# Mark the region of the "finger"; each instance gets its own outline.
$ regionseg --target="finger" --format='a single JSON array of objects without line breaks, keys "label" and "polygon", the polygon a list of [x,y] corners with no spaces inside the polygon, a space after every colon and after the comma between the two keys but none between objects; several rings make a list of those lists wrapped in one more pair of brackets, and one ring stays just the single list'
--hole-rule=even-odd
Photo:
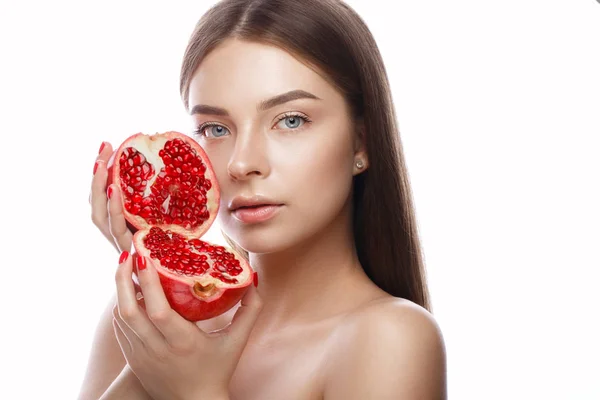
[{"label": "finger", "polygon": [[102,160],[95,160],[94,171],[91,187],[90,200],[92,215],[92,220],[97,227],[104,233],[109,233],[108,228],[108,213],[106,209],[106,197],[105,188],[107,177],[106,163]]},{"label": "finger", "polygon": [[144,298],[141,288],[138,283],[136,283],[135,281],[133,282],[136,296],[136,299],[138,304],[142,309],[146,310]]},{"label": "finger", "polygon": [[153,260],[148,257],[144,257],[145,263],[145,268],[140,260],[137,262],[138,272],[138,278],[143,292],[147,315],[152,322],[164,336],[168,344],[174,347],[183,347],[188,346],[198,332],[195,325],[186,320],[173,310],[168,302],[162,286]]},{"label": "finger", "polygon": [[103,141],[100,147],[100,149],[98,153],[97,159],[101,159],[107,162],[112,154],[113,152],[113,148],[111,144],[109,142]]},{"label": "finger", "polygon": [[120,315],[119,310],[117,305],[113,309],[113,316],[121,331],[127,339],[133,351],[136,348],[144,347],[145,346],[139,337],[127,324]]},{"label": "finger", "polygon": [[241,303],[232,320],[231,325],[227,328],[228,332],[228,340],[232,340],[241,352],[249,337],[253,327],[259,315],[263,305],[255,285],[251,285],[242,299]]},{"label": "finger", "polygon": [[125,255],[125,259],[121,259],[122,263],[118,267],[115,279],[117,288],[117,301],[119,316],[124,322],[141,340],[145,346],[149,346],[155,350],[159,350],[166,344],[162,335],[149,319],[144,311],[138,304],[134,287],[134,282],[132,281],[133,261],[134,256]]},{"label": "finger", "polygon": [[107,168],[107,163],[113,151],[112,146],[107,142],[102,143],[101,150],[96,158],[89,199],[91,207],[91,218],[93,222],[99,229],[104,236],[116,247],[117,247],[110,233],[108,222],[108,213],[106,209],[106,184],[108,175]]},{"label": "finger", "polygon": [[[95,160],[96,165],[100,160],[100,164],[107,166],[109,158],[110,158],[113,152],[113,149],[111,144],[107,142],[102,142],[99,152]],[[101,186],[94,186],[94,178],[92,181],[92,185],[90,193],[90,205],[92,200],[93,195],[99,190],[94,191],[94,189],[100,189],[99,192],[103,193],[105,192],[106,180],[104,180],[104,185],[100,187]],[[95,164],[94,171],[95,170],[94,176],[95,178],[98,172]],[[99,180],[102,181],[102,179]]]},{"label": "finger", "polygon": [[[120,318],[118,320],[115,316],[113,319],[113,326],[116,338],[122,351],[123,355],[127,358],[132,352],[132,347],[131,343],[123,331],[125,323],[119,322]],[[116,312],[117,317],[119,312]],[[113,311],[113,316],[115,313]]]},{"label": "finger", "polygon": [[121,251],[125,250],[130,251],[132,243],[132,234],[127,226],[125,217],[123,211],[121,192],[115,184],[111,184],[107,189],[107,193],[111,195],[108,201],[108,220],[109,230],[117,246]]},{"label": "finger", "polygon": [[223,336],[223,334],[228,332],[232,322],[229,322],[227,325],[221,328],[207,332],[206,332],[209,337],[214,337]]}]

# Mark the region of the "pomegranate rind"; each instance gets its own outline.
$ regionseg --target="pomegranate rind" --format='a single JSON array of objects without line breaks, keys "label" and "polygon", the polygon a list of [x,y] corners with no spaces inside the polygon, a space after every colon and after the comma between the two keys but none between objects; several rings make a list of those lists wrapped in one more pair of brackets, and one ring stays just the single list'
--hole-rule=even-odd
[{"label": "pomegranate rind", "polygon": [[[203,148],[195,141],[185,134],[175,131],[169,131],[150,135],[140,132],[135,134],[126,139],[113,154],[108,162],[109,178],[107,184],[116,183],[118,188],[121,192],[121,199],[124,215],[127,221],[138,230],[155,226],[181,234],[188,237],[201,237],[210,228],[218,213],[220,202],[220,189],[210,161]],[[148,159],[157,159],[158,150],[162,148],[166,142],[175,139],[179,139],[189,144],[196,152],[206,166],[205,177],[211,181],[212,186],[206,193],[207,201],[206,205],[210,216],[194,229],[189,229],[177,224],[168,224],[158,223],[151,226],[143,217],[128,212],[125,207],[126,196],[123,194],[120,183],[120,167],[119,160],[124,150],[130,147],[134,147]],[[156,175],[160,169],[161,162],[153,163]]]},{"label": "pomegranate rind", "polygon": [[241,299],[249,288],[252,280],[245,282],[243,286],[239,286],[232,288],[226,288],[219,290],[218,296],[211,300],[200,300],[194,293],[190,286],[176,280],[171,279],[160,273],[159,274],[160,280],[165,292],[167,300],[173,309],[184,318],[193,322],[205,320],[213,318],[222,314],[234,307]]}]

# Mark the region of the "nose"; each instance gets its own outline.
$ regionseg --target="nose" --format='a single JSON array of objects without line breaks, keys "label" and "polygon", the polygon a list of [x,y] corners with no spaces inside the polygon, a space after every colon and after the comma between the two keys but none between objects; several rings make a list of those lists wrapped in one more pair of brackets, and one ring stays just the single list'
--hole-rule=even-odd
[{"label": "nose", "polygon": [[228,173],[231,178],[236,181],[249,179],[253,177],[264,177],[269,174],[270,169],[265,150],[266,142],[263,133],[256,131],[249,130],[238,133],[233,151],[228,164]]}]

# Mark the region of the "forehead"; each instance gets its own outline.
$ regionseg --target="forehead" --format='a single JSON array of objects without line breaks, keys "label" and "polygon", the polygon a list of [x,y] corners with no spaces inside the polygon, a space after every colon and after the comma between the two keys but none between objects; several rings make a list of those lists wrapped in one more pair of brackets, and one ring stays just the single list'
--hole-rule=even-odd
[{"label": "forehead", "polygon": [[224,104],[231,104],[237,102],[252,102],[253,105],[266,98],[292,90],[301,89],[314,94],[325,101],[342,101],[342,96],[317,71],[288,52],[278,47],[260,43],[228,39],[210,52],[203,60],[195,72],[190,83],[189,100],[190,107],[197,103]]}]

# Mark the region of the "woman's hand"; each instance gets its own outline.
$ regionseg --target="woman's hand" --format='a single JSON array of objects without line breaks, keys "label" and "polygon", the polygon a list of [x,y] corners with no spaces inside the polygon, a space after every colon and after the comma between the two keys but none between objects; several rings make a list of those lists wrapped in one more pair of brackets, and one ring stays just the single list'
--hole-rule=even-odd
[{"label": "woman's hand", "polygon": [[[251,286],[242,300],[241,304],[229,326],[217,332],[205,333],[193,323],[184,319],[171,308],[165,296],[152,260],[148,258],[124,254],[116,274],[117,292],[118,300],[113,312],[114,316],[113,324],[117,338],[127,362],[146,390],[155,400],[166,399],[172,400],[183,399],[227,399],[229,382],[234,372],[255,322],[262,307],[262,303],[255,288]],[[138,304],[131,276],[133,271],[133,258],[135,258],[138,271],[138,277],[145,303],[145,310]]]},{"label": "woman's hand", "polygon": [[93,222],[107,239],[119,252],[131,250],[132,240],[132,233],[127,226],[126,221],[124,217],[120,195],[120,192],[114,184],[107,188],[107,180],[108,176],[107,165],[108,161],[113,153],[113,149],[110,143],[104,141],[95,162],[94,168],[94,172],[89,200],[91,207],[91,217]]}]

